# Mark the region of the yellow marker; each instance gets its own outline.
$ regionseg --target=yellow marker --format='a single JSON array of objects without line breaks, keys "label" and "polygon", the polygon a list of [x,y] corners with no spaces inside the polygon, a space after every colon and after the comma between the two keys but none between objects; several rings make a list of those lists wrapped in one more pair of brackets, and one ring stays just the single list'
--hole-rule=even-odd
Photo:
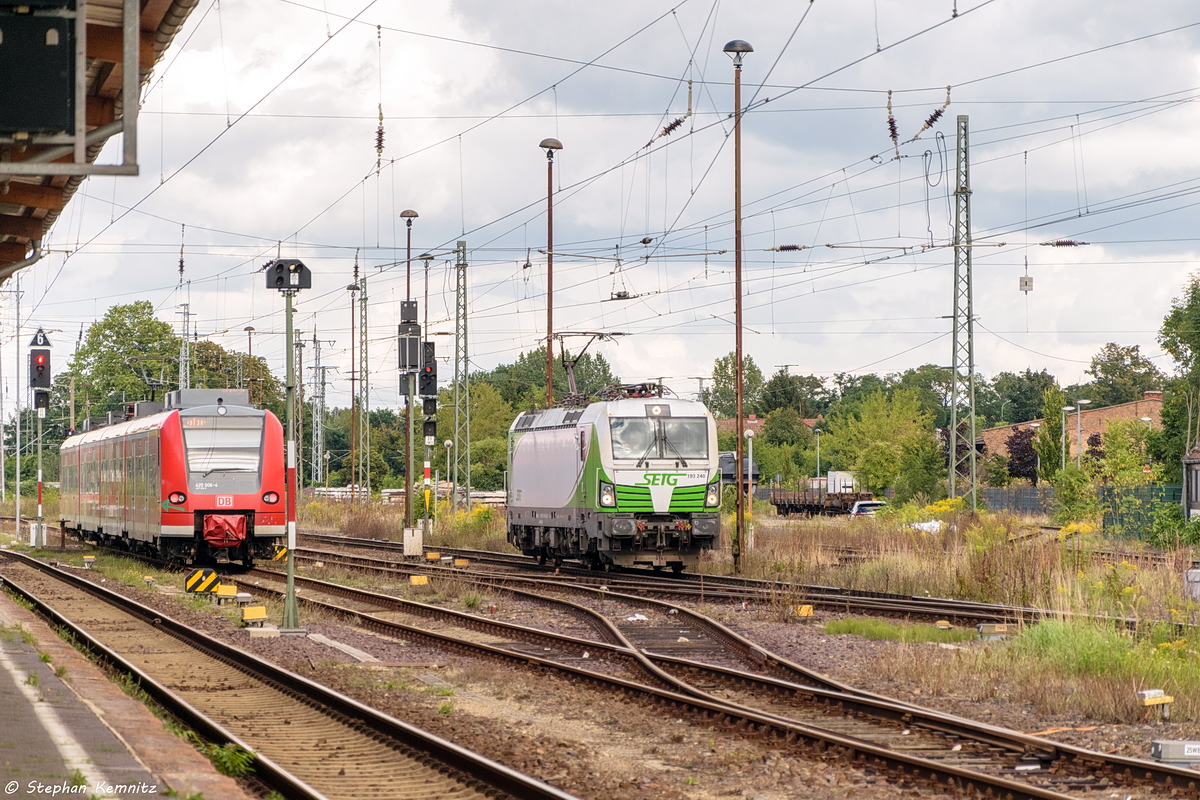
[{"label": "yellow marker", "polygon": [[469,559],[459,558],[454,560],[454,565],[457,567],[467,567],[469,564]]},{"label": "yellow marker", "polygon": [[439,561],[441,557],[439,552],[427,552],[426,557],[428,561]]},{"label": "yellow marker", "polygon": [[410,577],[410,585],[428,585],[428,577],[423,575],[414,575]]}]

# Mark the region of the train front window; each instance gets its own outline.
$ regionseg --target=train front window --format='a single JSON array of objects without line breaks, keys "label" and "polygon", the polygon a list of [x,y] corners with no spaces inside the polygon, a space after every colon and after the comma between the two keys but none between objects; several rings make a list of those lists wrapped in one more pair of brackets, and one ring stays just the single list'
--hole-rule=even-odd
[{"label": "train front window", "polygon": [[704,459],[708,457],[708,423],[705,417],[669,417],[661,418],[639,417],[619,417],[610,419],[610,429],[614,459],[633,459],[642,460],[652,458],[683,459]]},{"label": "train front window", "polygon": [[257,473],[260,467],[264,424],[264,418],[260,416],[188,416],[181,419],[189,472],[203,476],[218,472],[244,472]]}]

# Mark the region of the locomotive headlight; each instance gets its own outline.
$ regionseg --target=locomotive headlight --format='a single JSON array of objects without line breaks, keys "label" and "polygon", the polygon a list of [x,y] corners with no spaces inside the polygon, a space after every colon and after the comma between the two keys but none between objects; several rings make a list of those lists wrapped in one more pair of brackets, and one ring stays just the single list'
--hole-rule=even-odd
[{"label": "locomotive headlight", "polygon": [[262,498],[265,503],[270,504],[275,504],[279,502],[280,497],[278,493],[270,491],[263,494]]},{"label": "locomotive headlight", "polygon": [[708,487],[706,494],[705,503],[705,507],[717,507],[720,503],[719,484],[713,484]]},{"label": "locomotive headlight", "polygon": [[185,494],[181,492],[171,492],[168,496],[168,501],[172,504],[177,505],[181,505],[185,503],[187,498]]},{"label": "locomotive headlight", "polygon": [[615,490],[613,485],[605,482],[600,482],[599,487],[599,502],[600,506],[609,508],[616,507],[616,499]]}]

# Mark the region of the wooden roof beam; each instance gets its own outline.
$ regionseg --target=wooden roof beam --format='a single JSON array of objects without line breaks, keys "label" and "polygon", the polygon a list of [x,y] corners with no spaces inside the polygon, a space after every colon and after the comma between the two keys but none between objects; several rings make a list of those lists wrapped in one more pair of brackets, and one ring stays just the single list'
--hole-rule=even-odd
[{"label": "wooden roof beam", "polygon": [[[123,60],[122,28],[93,24],[88,24],[86,33],[87,39],[87,57],[120,64]],[[156,57],[154,49],[154,32],[144,30],[139,32],[139,68],[148,69],[154,66]]]},{"label": "wooden roof beam", "polygon": [[43,229],[43,220],[30,217],[22,217],[0,214],[0,236],[14,236],[32,240],[41,238]]},{"label": "wooden roof beam", "polygon": [[29,249],[29,245],[23,243],[5,242],[0,242],[0,266],[6,266],[24,260]]},{"label": "wooden roof beam", "polygon": [[39,208],[60,211],[65,208],[62,190],[54,187],[39,186],[12,181],[7,184],[7,189],[0,183],[0,203],[11,203],[27,207]]}]

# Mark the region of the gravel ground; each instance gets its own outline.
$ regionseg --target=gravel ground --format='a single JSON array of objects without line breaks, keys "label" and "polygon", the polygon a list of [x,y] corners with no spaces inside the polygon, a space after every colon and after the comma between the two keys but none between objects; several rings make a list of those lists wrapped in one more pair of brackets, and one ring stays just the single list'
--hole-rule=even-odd
[{"label": "gravel ground", "polygon": [[[678,718],[665,720],[660,710],[646,708],[555,676],[515,670],[509,665],[451,655],[437,650],[302,615],[306,629],[372,654],[380,662],[362,664],[339,650],[305,637],[252,638],[216,609],[192,610],[179,601],[187,597],[136,586],[119,590],[191,626],[327,684],[409,722],[453,740],[589,800],[636,800],[640,798],[889,798],[945,796],[922,786],[890,784],[886,775],[856,769],[834,758],[827,761],[713,729],[708,722]],[[820,623],[837,615],[820,614],[809,624],[782,623],[774,610],[706,605],[705,612],[780,655],[852,685],[946,712],[1034,734],[1093,749],[1146,759],[1151,739],[1198,738],[1200,729],[1194,722],[1113,726],[1068,716],[1046,716],[1034,708],[994,697],[975,699],[944,690],[932,692],[897,668],[918,649],[922,659],[954,659],[956,650],[929,645],[906,645],[824,634]],[[499,615],[518,623],[535,624],[537,605],[498,599]],[[1123,792],[1112,797],[1142,798],[1150,795]]]}]

